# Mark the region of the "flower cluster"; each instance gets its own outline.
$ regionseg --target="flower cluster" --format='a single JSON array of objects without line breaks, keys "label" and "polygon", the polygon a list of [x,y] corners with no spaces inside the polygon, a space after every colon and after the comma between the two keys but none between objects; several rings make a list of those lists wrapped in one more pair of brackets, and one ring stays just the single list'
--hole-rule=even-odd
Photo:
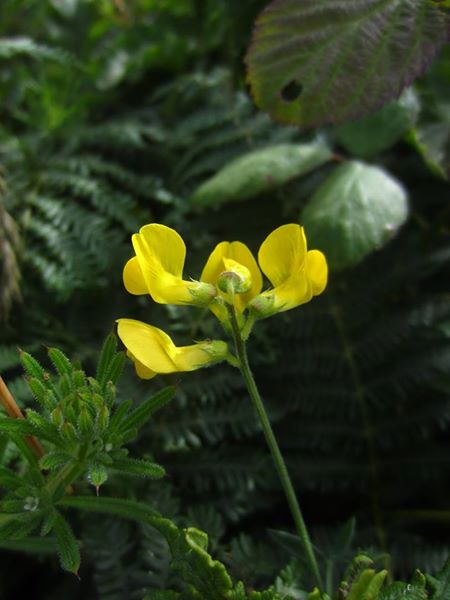
[{"label": "flower cluster", "polygon": [[[247,336],[254,321],[296,307],[309,301],[325,289],[327,281],[327,264],[324,255],[318,250],[308,250],[304,229],[296,224],[283,225],[269,234],[260,247],[257,262],[248,247],[239,241],[219,243],[210,255],[203,269],[199,281],[182,279],[187,247],[181,237],[175,230],[161,224],[152,223],[143,227],[132,238],[135,255],[126,264],[123,273],[124,284],[128,292],[137,295],[149,294],[155,302],[166,304],[189,305],[208,307],[224,326],[229,330],[230,310],[234,313],[243,332],[243,338]],[[137,374],[143,378],[150,378],[158,374],[192,370],[231,358],[227,344],[220,340],[203,341],[189,346],[177,347],[165,332],[153,326],[131,319],[118,319],[118,333],[136,367]],[[263,292],[263,273],[273,286]]]}]

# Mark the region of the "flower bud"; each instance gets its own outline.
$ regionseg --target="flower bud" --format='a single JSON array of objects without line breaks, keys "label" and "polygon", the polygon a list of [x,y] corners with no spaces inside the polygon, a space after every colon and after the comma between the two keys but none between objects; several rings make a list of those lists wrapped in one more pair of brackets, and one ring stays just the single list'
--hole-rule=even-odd
[{"label": "flower bud", "polygon": [[231,289],[236,293],[244,293],[250,290],[252,283],[251,274],[249,269],[243,265],[232,259],[224,258],[223,261],[227,270],[220,274],[217,282],[219,289],[223,292],[228,293]]},{"label": "flower bud", "polygon": [[248,307],[252,315],[257,319],[262,319],[270,316],[276,312],[274,309],[274,295],[262,295],[257,296],[249,303]]},{"label": "flower bud", "polygon": [[215,286],[209,283],[194,281],[192,285],[189,288],[189,292],[193,300],[193,304],[200,306],[207,306],[213,301],[217,294],[217,291]]},{"label": "flower bud", "polygon": [[198,342],[198,346],[199,346],[208,354],[211,359],[210,363],[222,361],[227,357],[228,353],[228,346],[226,342],[219,340],[210,340],[206,341]]}]

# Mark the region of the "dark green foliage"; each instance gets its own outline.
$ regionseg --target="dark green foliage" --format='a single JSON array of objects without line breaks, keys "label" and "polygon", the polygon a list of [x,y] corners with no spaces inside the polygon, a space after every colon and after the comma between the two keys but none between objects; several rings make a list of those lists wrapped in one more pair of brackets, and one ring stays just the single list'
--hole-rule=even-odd
[{"label": "dark green foliage", "polygon": [[[234,600],[333,600],[350,557],[363,548],[378,556],[389,550],[394,577],[407,581],[416,567],[427,573],[427,587],[398,581],[380,588],[378,600],[415,600],[447,598],[446,570],[436,576],[448,554],[446,521],[405,520],[398,511],[421,508],[435,519],[448,507],[449,344],[448,337],[448,190],[442,181],[448,164],[448,54],[444,54],[417,88],[417,115],[394,125],[384,111],[373,116],[379,144],[367,133],[358,139],[335,129],[307,134],[295,128],[279,127],[254,108],[245,88],[243,60],[255,16],[268,4],[263,0],[141,0],[137,2],[48,2],[5,0],[0,5],[0,123],[0,246],[0,318],[8,317],[0,341],[0,371],[27,417],[23,423],[2,417],[0,426],[1,548],[46,555],[56,549],[55,523],[63,539],[59,549],[68,568],[76,567],[76,539],[82,542],[81,582],[73,593],[59,592],[62,580],[50,560],[35,562],[41,576],[37,587],[45,600],[82,597],[188,600],[196,592],[210,599],[204,585],[219,573],[219,586]],[[332,271],[327,295],[298,309],[257,324],[249,343],[250,359],[300,497],[329,583],[326,591],[309,595],[309,579],[293,536],[293,529],[260,428],[236,369],[226,366],[170,377],[168,381],[139,382],[110,336],[97,362],[99,344],[119,317],[138,318],[166,329],[179,344],[224,335],[210,315],[183,307],[162,307],[124,292],[121,279],[122,264],[133,254],[129,236],[151,220],[173,225],[183,235],[188,249],[185,278],[198,277],[209,252],[220,240],[243,240],[255,253],[265,236],[279,224],[296,221],[311,196],[335,171],[337,163],[363,157],[399,180],[408,194],[412,216],[395,241],[338,276]],[[269,180],[252,199],[196,212],[187,198],[231,161],[279,144],[314,144],[318,134],[333,154],[329,164],[280,184]],[[186,582],[174,575],[168,543],[147,522],[156,512],[175,522],[171,544]],[[81,469],[72,494],[66,493],[64,469],[76,466],[80,443],[99,444]],[[121,468],[163,474],[153,460],[165,467],[165,480],[124,476]],[[23,438],[38,435],[47,452],[39,461]],[[351,514],[358,515],[352,542],[338,533]],[[13,590],[19,574],[1,567],[0,582]],[[187,535],[196,528],[209,534],[211,554],[202,546],[203,534]],[[193,563],[207,571],[197,580]],[[42,491],[52,481],[52,501]],[[50,348],[57,376],[44,348]],[[347,582],[350,587],[359,577],[354,572]]]}]

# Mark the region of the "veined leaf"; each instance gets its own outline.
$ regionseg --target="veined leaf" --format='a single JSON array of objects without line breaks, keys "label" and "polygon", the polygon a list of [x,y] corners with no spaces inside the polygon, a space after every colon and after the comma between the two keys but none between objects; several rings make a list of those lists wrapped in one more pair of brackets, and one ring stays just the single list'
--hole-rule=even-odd
[{"label": "veined leaf", "polygon": [[191,198],[191,202],[196,205],[211,206],[233,201],[240,201],[277,188],[293,178],[303,175],[323,164],[331,158],[331,152],[323,140],[319,139],[309,144],[281,144],[253,151],[232,161],[199,187]]},{"label": "veined leaf", "polygon": [[424,71],[447,38],[447,16],[434,4],[425,0],[294,0],[274,0],[258,17],[252,45],[247,53],[248,79],[257,105],[280,122],[311,126],[348,121],[374,110],[398,96],[402,90]]},{"label": "veined leaf", "polygon": [[351,161],[341,165],[331,174],[317,190],[303,212],[301,221],[311,245],[324,251],[331,268],[340,269],[355,265],[367,255],[387,243],[407,219],[408,213],[406,194],[398,182],[382,169],[356,161]]}]

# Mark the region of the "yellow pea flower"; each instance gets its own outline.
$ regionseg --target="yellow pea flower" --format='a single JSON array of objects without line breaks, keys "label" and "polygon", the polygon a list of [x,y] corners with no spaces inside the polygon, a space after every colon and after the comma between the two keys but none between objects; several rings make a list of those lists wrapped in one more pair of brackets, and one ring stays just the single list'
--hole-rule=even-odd
[{"label": "yellow pea flower", "polygon": [[[246,245],[238,241],[229,242],[225,241],[218,244],[210,255],[200,277],[200,281],[220,287],[218,296],[229,302],[233,302],[238,313],[242,314],[250,301],[259,294],[262,288],[262,276],[252,252]],[[226,319],[223,306],[217,300],[209,306],[220,320]],[[232,300],[226,291],[225,282],[227,276],[233,284],[234,289],[237,293]]]},{"label": "yellow pea flower", "polygon": [[136,255],[126,263],[123,273],[123,279],[125,287],[130,293],[137,295],[150,294],[155,302],[166,304],[189,304],[205,306],[213,300],[217,292],[214,286],[204,282],[183,280],[183,271],[186,254],[186,249],[184,241],[176,231],[162,224],[153,223],[143,226],[138,233],[132,236],[132,242]]},{"label": "yellow pea flower", "polygon": [[220,340],[211,340],[199,342],[190,346],[177,347],[169,336],[162,330],[140,321],[131,319],[118,319],[118,335],[127,349],[127,354],[134,362],[137,375],[145,379],[150,379],[159,374],[191,371],[225,360],[228,355],[228,347],[226,343]]},{"label": "yellow pea flower", "polygon": [[317,250],[308,251],[306,239],[303,228],[296,224],[287,224],[278,228],[268,235],[261,246],[258,255],[258,261],[262,271],[274,287],[254,298],[250,305],[256,317],[266,317],[276,313],[292,309],[311,300],[313,296],[321,294],[327,285],[328,269],[324,254]]}]

